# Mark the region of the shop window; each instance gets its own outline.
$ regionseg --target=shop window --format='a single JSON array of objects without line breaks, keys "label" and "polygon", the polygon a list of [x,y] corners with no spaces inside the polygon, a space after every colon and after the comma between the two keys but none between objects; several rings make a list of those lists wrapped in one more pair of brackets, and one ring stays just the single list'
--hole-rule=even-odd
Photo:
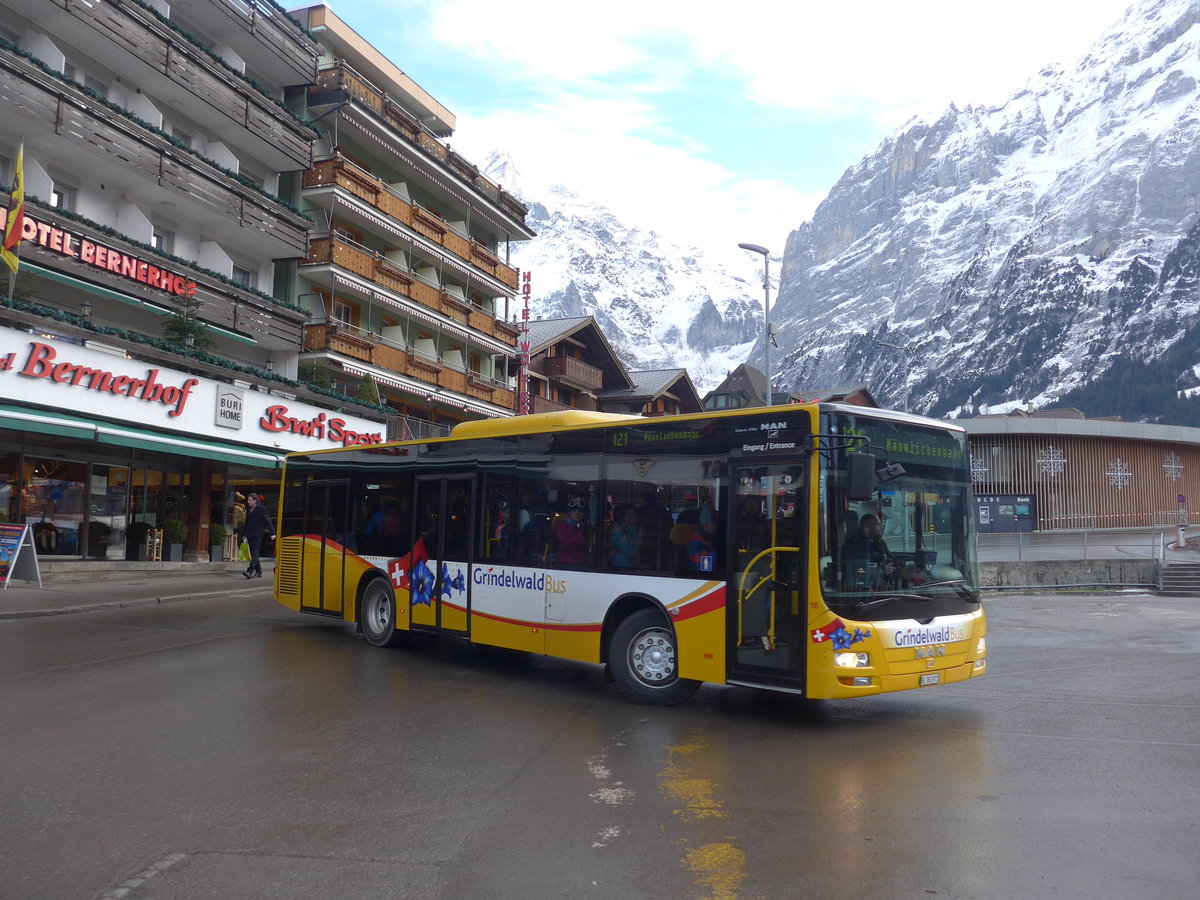
[{"label": "shop window", "polygon": [[88,492],[87,474],[88,468],[86,463],[39,457],[26,457],[23,474],[22,495],[23,522],[32,526],[35,545],[40,556],[65,555],[78,555],[82,552],[80,533],[83,524]]}]

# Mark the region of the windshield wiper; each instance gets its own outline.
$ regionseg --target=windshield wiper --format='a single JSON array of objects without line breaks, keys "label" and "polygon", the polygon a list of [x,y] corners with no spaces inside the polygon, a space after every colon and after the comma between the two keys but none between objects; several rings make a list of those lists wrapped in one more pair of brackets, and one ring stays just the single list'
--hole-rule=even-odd
[{"label": "windshield wiper", "polygon": [[908,593],[902,593],[900,594],[890,594],[886,596],[867,601],[860,601],[854,605],[855,610],[860,611],[870,610],[897,600],[906,600],[929,601],[933,598],[924,595]]},{"label": "windshield wiper", "polygon": [[928,582],[921,585],[922,588],[926,588],[948,586],[955,588],[960,597],[970,602],[979,603],[979,595],[977,591],[967,586],[965,579],[953,579],[933,582]]}]

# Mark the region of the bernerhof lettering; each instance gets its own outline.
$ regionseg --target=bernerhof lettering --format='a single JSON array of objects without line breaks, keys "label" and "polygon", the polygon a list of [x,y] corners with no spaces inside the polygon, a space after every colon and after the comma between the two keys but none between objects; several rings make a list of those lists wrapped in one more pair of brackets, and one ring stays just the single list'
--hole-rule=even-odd
[{"label": "bernerhof lettering", "polygon": [[158,382],[159,369],[149,369],[144,378],[116,374],[109,371],[63,361],[56,362],[58,353],[51,345],[31,341],[29,354],[18,374],[25,377],[47,379],[54,382],[165,405],[172,408],[168,416],[175,418],[183,414],[187,401],[200,380],[193,378],[188,379],[179,387]]}]

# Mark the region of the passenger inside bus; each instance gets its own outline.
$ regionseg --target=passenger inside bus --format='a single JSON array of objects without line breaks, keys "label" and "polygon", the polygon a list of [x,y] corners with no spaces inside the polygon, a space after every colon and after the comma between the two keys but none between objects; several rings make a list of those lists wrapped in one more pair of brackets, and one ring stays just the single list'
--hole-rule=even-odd
[{"label": "passenger inside bus", "polygon": [[611,564],[615,567],[626,568],[636,566],[641,540],[637,507],[632,504],[626,504],[615,509],[613,525],[609,535],[609,555]]},{"label": "passenger inside bus", "polygon": [[674,557],[675,548],[669,543],[668,537],[674,524],[669,511],[661,502],[656,491],[651,489],[646,491],[641,518],[640,551],[641,567],[659,571],[668,568]]},{"label": "passenger inside bus", "polygon": [[587,519],[587,499],[578,495],[572,495],[567,502],[567,514],[560,518],[554,529],[555,561],[567,565],[581,565],[590,561],[591,541],[591,526]]}]

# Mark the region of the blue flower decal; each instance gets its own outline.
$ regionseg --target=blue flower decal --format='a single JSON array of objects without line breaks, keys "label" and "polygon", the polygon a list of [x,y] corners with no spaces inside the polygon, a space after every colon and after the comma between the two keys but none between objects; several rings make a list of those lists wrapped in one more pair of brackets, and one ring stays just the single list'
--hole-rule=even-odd
[{"label": "blue flower decal", "polygon": [[844,650],[849,648],[853,642],[851,634],[845,628],[841,628],[833,632],[831,636],[835,650]]},{"label": "blue flower decal", "polygon": [[461,569],[457,570],[456,574],[452,579],[448,566],[444,562],[440,568],[441,582],[441,593],[447,597],[451,597],[454,590],[461,594],[465,589],[465,577]]},{"label": "blue flower decal", "polygon": [[434,582],[434,574],[428,567],[425,560],[417,561],[410,574],[412,601],[414,605],[432,605]]}]

